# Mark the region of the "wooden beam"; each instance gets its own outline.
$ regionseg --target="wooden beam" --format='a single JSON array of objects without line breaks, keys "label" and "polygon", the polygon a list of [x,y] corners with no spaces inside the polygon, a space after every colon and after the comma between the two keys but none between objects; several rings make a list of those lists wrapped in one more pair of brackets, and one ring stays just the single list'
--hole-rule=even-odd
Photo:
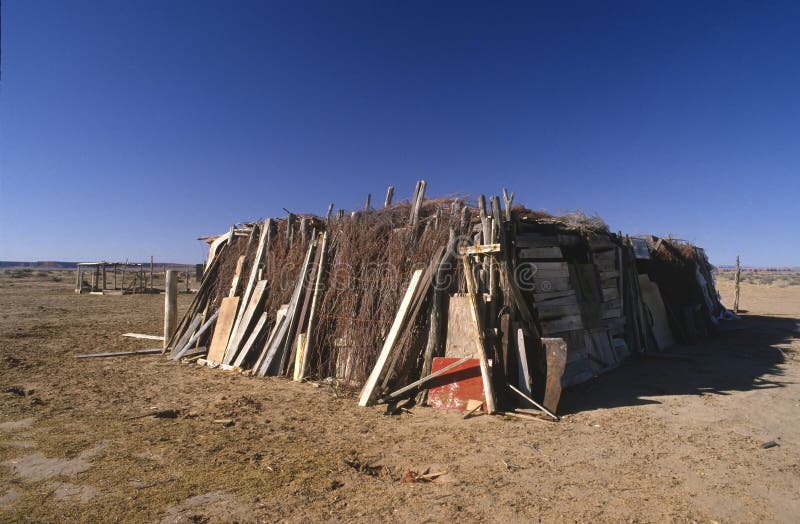
[{"label": "wooden beam", "polygon": [[260,317],[247,340],[244,343],[233,364],[234,367],[241,368],[245,360],[262,331],[268,320],[268,312],[263,312]]},{"label": "wooden beam", "polygon": [[411,305],[412,299],[417,292],[423,271],[421,270],[415,270],[412,276],[409,284],[389,332],[385,340],[377,361],[361,392],[358,403],[361,406],[367,406],[371,404],[376,393],[376,386],[382,375],[388,362],[396,341],[401,329],[404,325]]},{"label": "wooden beam", "polygon": [[309,355],[309,351],[313,350],[312,340],[314,335],[317,303],[321,286],[322,275],[325,262],[326,249],[327,245],[327,232],[322,234],[319,248],[320,252],[319,257],[319,263],[317,268],[313,294],[311,304],[311,308],[306,329],[306,336],[304,337],[302,351],[302,358],[299,359],[300,363],[300,369],[295,368],[293,380],[300,381],[304,379],[308,370]]},{"label": "wooden beam", "polygon": [[219,316],[220,310],[218,309],[198,330],[172,358],[174,360],[178,360],[186,354],[190,350],[192,345],[213,325]]},{"label": "wooden beam", "polygon": [[[271,219],[266,219],[260,230],[260,235],[256,253],[251,267],[248,280],[237,316],[232,329],[232,335],[226,347],[225,352],[224,363],[229,364],[239,350],[242,340],[246,334],[249,325],[245,325],[243,330],[241,326],[246,312],[250,312],[251,315],[247,322],[252,321],[252,315],[255,309],[250,307],[251,297],[255,289],[258,272],[261,261],[264,256],[269,229],[271,228]],[[262,294],[258,300],[262,299],[266,283],[259,282]]]},{"label": "wooden beam", "polygon": [[522,392],[511,384],[508,384],[509,388],[516,393],[521,397],[552,418],[557,421],[560,420],[557,415],[538,403],[527,395]]},{"label": "wooden beam", "polygon": [[481,255],[497,253],[501,253],[501,244],[497,243],[492,244],[486,244],[467,246],[461,246],[459,249],[459,255]]},{"label": "wooden beam", "polygon": [[517,329],[517,343],[519,362],[520,365],[519,370],[519,376],[522,388],[524,393],[529,396],[532,394],[531,389],[532,382],[530,377],[524,331],[521,329]]},{"label": "wooden beam", "polygon": [[567,362],[567,345],[563,338],[541,338],[545,351],[547,370],[545,392],[543,402],[544,406],[554,413],[556,413],[562,390],[561,382]]},{"label": "wooden beam", "polygon": [[268,284],[268,280],[261,280],[256,285],[250,297],[249,303],[239,309],[240,314],[237,316],[238,324],[234,324],[230,340],[227,347],[222,363],[228,365],[231,363],[238,352],[242,341],[249,331],[264,300],[267,294]]},{"label": "wooden beam", "polygon": [[218,363],[222,361],[235,317],[240,300],[240,297],[227,297],[222,299],[219,314],[219,320],[216,327],[209,347],[208,360]]},{"label": "wooden beam", "polygon": [[123,356],[136,355],[144,355],[159,354],[164,350],[161,348],[147,348],[149,349],[136,350],[132,351],[114,352],[86,354],[75,355],[75,358],[99,358]]},{"label": "wooden beam", "polygon": [[486,351],[484,336],[480,320],[480,316],[477,299],[477,287],[472,270],[472,265],[468,255],[462,255],[462,261],[469,298],[470,298],[473,334],[479,359],[487,411],[491,415],[495,410],[495,401]]},{"label": "wooden beam", "polygon": [[200,325],[202,321],[202,314],[198,313],[193,316],[190,322],[181,336],[172,348],[171,355],[173,355],[179,351],[186,343],[193,334],[194,332]]},{"label": "wooden beam", "polygon": [[121,336],[125,337],[141,339],[156,340],[162,341],[166,339],[164,336],[133,333],[125,333]]},{"label": "wooden beam", "polygon": [[464,363],[472,358],[471,356],[467,356],[440,369],[410,384],[391,393],[380,400],[379,403],[386,403],[406,392],[410,391],[419,386],[431,380]]}]

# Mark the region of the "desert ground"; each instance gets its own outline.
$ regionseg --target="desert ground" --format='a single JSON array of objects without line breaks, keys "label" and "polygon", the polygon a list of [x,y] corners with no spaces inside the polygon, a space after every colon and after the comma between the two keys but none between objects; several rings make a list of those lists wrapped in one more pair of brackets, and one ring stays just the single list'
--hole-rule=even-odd
[{"label": "desert ground", "polygon": [[[310,521],[477,522],[797,522],[800,517],[800,285],[744,282],[742,289],[743,320],[723,323],[714,341],[671,348],[666,355],[632,358],[616,370],[566,392],[561,403],[562,422],[551,423],[483,415],[470,418],[422,407],[391,416],[381,408],[358,408],[351,392],[326,384],[295,384],[279,378],[255,378],[168,361],[159,355],[75,360],[75,354],[152,348],[154,342],[120,337],[124,332],[160,333],[164,298],[158,295],[96,296],[74,294],[72,272],[5,272],[0,274],[0,522],[205,522]],[[430,482],[407,482],[411,472],[445,473]],[[719,285],[724,304],[732,305],[732,282],[722,278]],[[192,296],[182,294],[179,307],[186,308]]]}]

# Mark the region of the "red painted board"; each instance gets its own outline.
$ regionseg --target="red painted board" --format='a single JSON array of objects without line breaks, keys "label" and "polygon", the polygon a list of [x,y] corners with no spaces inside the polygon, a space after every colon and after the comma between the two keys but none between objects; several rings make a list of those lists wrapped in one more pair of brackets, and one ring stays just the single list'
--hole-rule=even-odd
[{"label": "red painted board", "polygon": [[[484,401],[483,411],[485,408],[485,399],[479,361],[478,359],[471,359],[439,376],[430,381],[428,397],[428,404],[434,408],[447,410],[451,409],[466,410],[468,399]],[[460,360],[459,358],[434,357],[432,363],[432,373]]]}]

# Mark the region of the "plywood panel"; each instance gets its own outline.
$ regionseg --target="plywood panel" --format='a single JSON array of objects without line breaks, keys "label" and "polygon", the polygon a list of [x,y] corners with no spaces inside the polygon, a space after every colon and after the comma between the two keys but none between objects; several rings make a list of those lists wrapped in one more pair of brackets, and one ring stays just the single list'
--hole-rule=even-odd
[{"label": "plywood panel", "polygon": [[220,312],[209,349],[207,360],[219,363],[223,358],[237,310],[240,298],[235,296],[223,298],[222,303],[220,308]]},{"label": "plywood panel", "polygon": [[459,295],[451,296],[449,301],[447,335],[446,339],[445,356],[450,358],[477,357],[474,339],[471,324],[470,302],[468,295]]}]

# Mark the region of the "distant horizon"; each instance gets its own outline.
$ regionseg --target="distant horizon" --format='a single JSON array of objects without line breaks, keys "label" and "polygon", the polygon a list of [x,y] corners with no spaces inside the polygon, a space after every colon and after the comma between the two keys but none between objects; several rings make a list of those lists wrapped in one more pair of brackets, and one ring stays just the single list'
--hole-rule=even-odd
[{"label": "distant horizon", "polygon": [[0,79],[0,259],[17,260],[161,259],[203,261],[207,251],[197,236],[226,232],[232,223],[285,215],[285,211],[323,215],[331,201],[337,209],[361,209],[368,192],[376,208],[390,184],[396,188],[395,201],[410,198],[416,180],[426,179],[429,196],[499,194],[503,186],[516,193],[515,203],[557,214],[578,210],[602,217],[614,232],[678,237],[704,248],[714,265],[733,265],[737,256],[755,266],[800,266],[800,245],[790,241],[800,229],[796,200],[800,192],[800,48],[800,2],[577,2],[372,2],[364,0],[284,2],[182,0],[93,2],[3,1],[2,6],[2,69]]}]

